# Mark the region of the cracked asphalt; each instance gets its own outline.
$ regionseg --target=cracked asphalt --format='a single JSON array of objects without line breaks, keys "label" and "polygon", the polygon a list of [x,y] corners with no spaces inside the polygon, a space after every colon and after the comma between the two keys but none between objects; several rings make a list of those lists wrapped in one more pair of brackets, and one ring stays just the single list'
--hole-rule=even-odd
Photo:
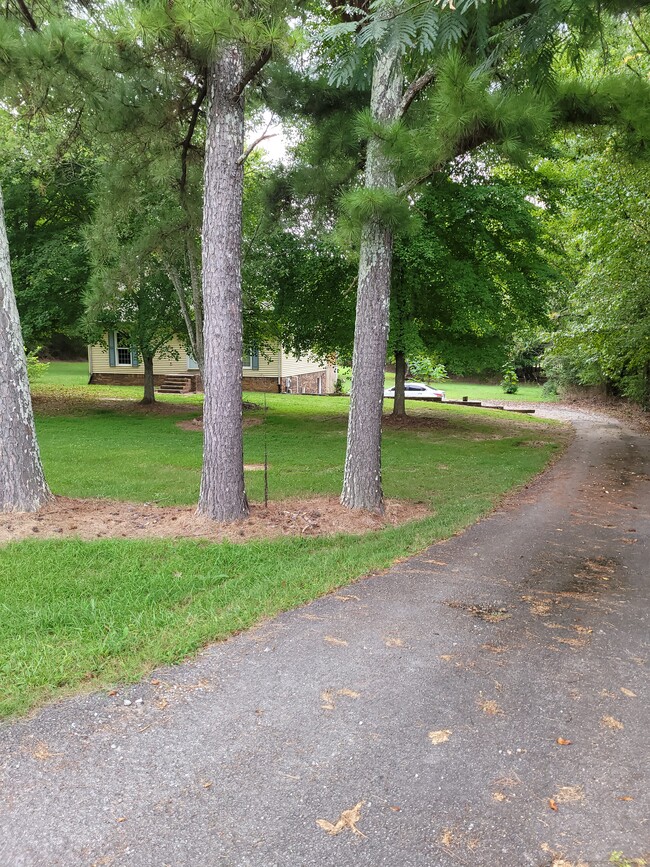
[{"label": "cracked asphalt", "polygon": [[[603,415],[544,409],[544,414],[572,419],[577,435],[565,455],[546,474],[481,523],[415,557],[202,652],[195,660],[163,670],[117,693],[82,696],[50,704],[30,717],[0,726],[0,867],[78,865],[145,867],[299,867],[333,865],[340,867],[455,867],[582,867],[608,864],[611,852],[650,857],[650,802],[648,798],[648,602],[650,515],[650,439]],[[340,834],[327,833],[344,812]]]}]

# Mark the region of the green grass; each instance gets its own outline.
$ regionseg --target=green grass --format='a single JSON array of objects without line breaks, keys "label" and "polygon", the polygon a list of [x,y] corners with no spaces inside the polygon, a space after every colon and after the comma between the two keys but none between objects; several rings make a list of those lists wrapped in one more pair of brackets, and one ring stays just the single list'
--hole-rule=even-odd
[{"label": "green grass", "polygon": [[[449,399],[460,399],[465,395],[471,400],[489,400],[517,402],[532,402],[536,401],[553,402],[558,400],[557,396],[545,395],[541,386],[533,384],[520,384],[516,395],[506,395],[500,386],[468,381],[450,381],[440,384],[433,383],[433,387],[442,388]],[[52,362],[45,376],[39,383],[45,385],[68,386],[85,385],[88,380],[88,366],[86,362]],[[386,372],[384,384],[388,387],[394,384],[394,373]],[[141,395],[141,388],[132,387],[128,389],[131,396]],[[124,387],[112,387],[111,394],[122,394]],[[349,380],[344,386],[349,390]],[[105,391],[106,387],[94,387]]]},{"label": "green grass", "polygon": [[[467,380],[459,381],[449,380],[443,383],[432,383],[432,387],[442,389],[448,399],[457,400],[467,397],[471,400],[494,401],[502,401],[514,403],[525,402],[556,402],[559,398],[553,395],[545,395],[542,386],[530,383],[520,383],[516,393],[511,395],[505,394],[499,385],[472,382]],[[386,387],[394,385],[395,373],[386,372],[385,377],[385,383]]]},{"label": "green grass", "polygon": [[76,386],[87,385],[89,377],[89,370],[87,362],[66,362],[54,361],[49,363],[49,367],[43,377],[37,381],[43,384],[62,386]]},{"label": "green grass", "polygon": [[[280,539],[235,545],[189,540],[24,541],[0,549],[0,714],[23,712],[49,698],[75,690],[137,679],[157,664],[176,662],[209,641],[225,637],[279,611],[291,608],[450,535],[490,511],[503,494],[541,470],[566,437],[560,426],[524,417],[465,408],[416,405],[412,409],[436,422],[429,428],[386,429],[384,436],[384,484],[386,495],[425,501],[432,507],[432,516],[406,525],[361,536]],[[140,389],[81,386],[49,380],[34,387],[37,424],[47,477],[55,493],[180,504],[196,502],[201,458],[201,433],[179,430],[176,421],[198,414],[200,398],[181,402],[180,414],[148,413],[134,405]],[[271,498],[339,493],[345,447],[347,399],[269,395],[266,422],[245,430],[246,462],[261,462],[266,436],[270,463]],[[261,472],[247,473],[247,484],[252,500],[262,498]],[[264,418],[261,409],[246,414]],[[247,398],[260,402],[263,396],[250,394]]]}]

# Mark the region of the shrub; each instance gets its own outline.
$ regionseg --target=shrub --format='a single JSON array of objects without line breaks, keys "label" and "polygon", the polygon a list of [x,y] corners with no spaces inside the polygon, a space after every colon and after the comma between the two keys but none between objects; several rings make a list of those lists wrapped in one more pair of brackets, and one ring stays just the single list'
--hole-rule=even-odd
[{"label": "shrub", "polygon": [[41,347],[38,348],[30,352],[26,351],[27,369],[29,382],[32,383],[41,378],[47,371],[49,367],[49,363],[41,362],[38,358],[37,354]]},{"label": "shrub", "polygon": [[518,380],[516,372],[513,367],[507,366],[503,368],[503,376],[500,384],[505,394],[515,394],[518,389]]},{"label": "shrub", "polygon": [[424,355],[416,355],[407,359],[408,368],[411,376],[418,380],[422,380],[426,382],[441,382],[448,379],[448,375],[445,366],[437,358]]}]

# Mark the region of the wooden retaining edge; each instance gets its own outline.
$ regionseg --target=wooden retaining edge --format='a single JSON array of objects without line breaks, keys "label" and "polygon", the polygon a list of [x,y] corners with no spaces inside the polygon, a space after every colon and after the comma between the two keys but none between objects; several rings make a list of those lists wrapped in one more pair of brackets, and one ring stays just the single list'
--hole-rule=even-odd
[{"label": "wooden retaining edge", "polygon": [[[481,401],[459,400],[444,400],[438,397],[408,397],[407,400],[426,402],[431,402],[454,405],[477,407],[492,410],[505,411],[526,414],[534,414],[536,409],[520,408],[515,408],[509,409],[503,406],[484,406]],[[386,397],[383,399],[395,399],[392,397]]]}]

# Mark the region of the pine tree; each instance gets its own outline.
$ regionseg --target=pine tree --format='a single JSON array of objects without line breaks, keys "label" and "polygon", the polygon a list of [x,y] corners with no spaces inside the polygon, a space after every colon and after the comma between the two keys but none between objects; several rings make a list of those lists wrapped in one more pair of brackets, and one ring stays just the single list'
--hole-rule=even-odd
[{"label": "pine tree", "polygon": [[[512,157],[522,156],[526,142],[548,124],[559,59],[578,67],[584,47],[602,35],[600,18],[586,1],[567,7],[564,3],[531,4],[480,4],[413,3],[374,4],[373,11],[330,28],[336,38],[352,39],[335,74],[348,81],[360,66],[360,57],[370,44],[374,50],[366,60],[373,68],[370,110],[359,122],[368,130],[364,189],[353,200],[361,217],[361,241],[352,390],[345,469],[341,502],[348,507],[381,512],[384,506],[381,479],[381,407],[389,309],[393,233],[400,202],[450,159],[495,140]],[[403,137],[403,119],[416,98],[435,84],[436,96],[427,102],[445,111],[433,111],[440,124],[434,129],[426,121],[409,136]],[[413,55],[419,48],[431,58],[431,65],[418,75],[414,74]],[[578,100],[571,106],[576,114],[590,111],[592,99],[586,107]],[[379,166],[383,167],[383,185],[375,183]],[[401,185],[394,182],[398,173],[405,177]],[[611,3],[619,12],[620,3]]]},{"label": "pine tree", "polygon": [[9,249],[5,225],[3,197],[0,189],[0,512],[21,511],[37,511],[51,496],[45,480],[36,438],[25,356],[18,312],[16,305],[10,265]]}]

